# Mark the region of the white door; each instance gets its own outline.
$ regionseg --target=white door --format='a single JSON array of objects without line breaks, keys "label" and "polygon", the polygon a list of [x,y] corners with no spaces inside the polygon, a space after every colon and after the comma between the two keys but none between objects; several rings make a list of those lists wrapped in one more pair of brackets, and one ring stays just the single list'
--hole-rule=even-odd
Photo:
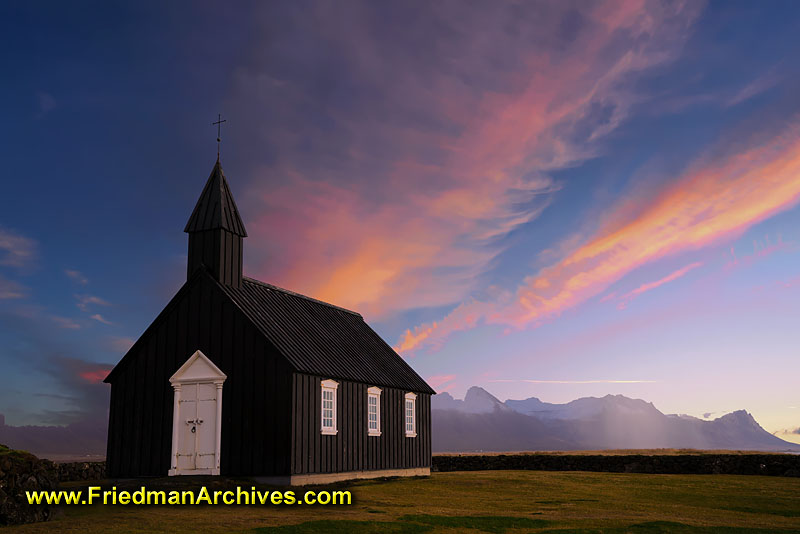
[{"label": "white door", "polygon": [[196,351],[170,379],[174,392],[172,445],[169,475],[220,474],[221,421],[222,413],[222,391],[226,375],[200,351]]},{"label": "white door", "polygon": [[181,389],[181,397],[179,404],[181,426],[178,436],[178,448],[177,467],[180,472],[197,470],[209,470],[215,468],[216,442],[216,395],[217,389],[214,383],[183,383]]}]

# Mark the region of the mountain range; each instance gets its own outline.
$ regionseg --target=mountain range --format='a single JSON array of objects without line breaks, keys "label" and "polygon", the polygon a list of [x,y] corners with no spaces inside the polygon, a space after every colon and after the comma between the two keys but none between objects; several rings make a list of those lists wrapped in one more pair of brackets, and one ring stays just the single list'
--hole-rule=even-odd
[{"label": "mountain range", "polygon": [[[455,399],[448,393],[441,393],[432,397],[433,452],[560,450],[645,449],[670,448],[720,449],[800,452],[800,445],[784,441],[764,430],[748,412],[739,410],[710,421],[684,415],[665,415],[651,403],[618,395],[608,395],[602,398],[588,397],[561,404],[543,402],[537,398],[501,401],[480,387],[471,387],[463,400]],[[106,420],[78,422],[65,426],[8,426],[0,413],[0,443],[38,453],[50,459],[62,456],[105,455]]]},{"label": "mountain range", "polygon": [[501,401],[480,387],[471,387],[463,400],[455,399],[447,392],[432,396],[433,451],[439,452],[554,450],[650,449],[665,448],[720,449],[800,452],[800,445],[785,441],[764,430],[748,412],[740,410],[709,421],[685,415],[663,414],[651,403],[618,395],[582,398],[563,404],[546,403],[536,398]]}]

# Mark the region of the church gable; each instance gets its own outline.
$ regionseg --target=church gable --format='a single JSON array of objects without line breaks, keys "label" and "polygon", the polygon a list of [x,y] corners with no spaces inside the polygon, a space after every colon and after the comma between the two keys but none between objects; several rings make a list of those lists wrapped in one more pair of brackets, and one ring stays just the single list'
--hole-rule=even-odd
[{"label": "church gable", "polygon": [[[222,289],[221,285],[205,270],[197,270],[181,288],[105,379],[105,383],[112,383],[127,372],[127,368],[134,365],[134,360],[156,358],[166,366],[165,371],[171,374],[177,372],[187,355],[199,350],[216,366],[229,365],[235,357],[245,357],[235,351],[221,349],[230,345],[232,334],[228,328],[232,321],[242,326],[238,328],[239,335],[264,337],[251,319]],[[157,341],[160,336],[174,337],[177,353],[151,355],[148,349],[155,342],[159,347],[164,346]],[[290,363],[267,340],[263,339],[264,349],[258,357],[279,357],[283,365],[292,370]],[[225,315],[226,328],[222,330],[218,324]]]},{"label": "church gable", "polygon": [[169,380],[172,384],[187,382],[213,381],[223,381],[228,377],[198,349],[186,361],[172,376]]}]

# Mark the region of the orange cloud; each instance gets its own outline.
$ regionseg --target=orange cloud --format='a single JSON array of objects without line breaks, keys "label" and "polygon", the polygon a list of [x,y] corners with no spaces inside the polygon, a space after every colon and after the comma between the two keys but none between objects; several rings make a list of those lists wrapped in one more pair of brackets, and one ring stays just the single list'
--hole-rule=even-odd
[{"label": "orange cloud", "polygon": [[[525,280],[510,303],[475,303],[485,321],[522,328],[556,316],[600,293],[634,269],[676,253],[694,250],[729,239],[755,224],[796,204],[800,196],[800,128],[795,126],[766,143],[744,150],[737,154],[695,166],[646,204],[636,216],[626,221],[612,215],[616,225],[603,229],[560,261]],[[470,327],[454,312],[441,321],[408,330],[396,348],[406,351],[414,350],[424,344],[440,343],[452,332]],[[641,293],[686,273],[679,270],[666,278],[640,288]],[[470,317],[470,323],[474,325],[477,319]]]},{"label": "orange cloud", "polygon": [[[393,82],[383,88],[386,99],[407,106],[412,101],[416,112],[445,127],[410,126],[408,116],[360,117],[325,109],[348,141],[344,149],[327,159],[321,175],[288,134],[273,138],[280,161],[255,173],[259,176],[279,174],[288,178],[282,187],[253,188],[262,215],[246,222],[253,240],[262,246],[254,275],[361,312],[370,319],[414,308],[452,305],[464,299],[503,248],[501,239],[539,215],[560,186],[546,172],[572,165],[594,154],[593,141],[613,129],[626,115],[634,99],[626,88],[631,74],[672,58],[700,9],[697,3],[669,6],[644,0],[597,2],[582,14],[584,19],[565,52],[562,44],[541,47],[521,46],[500,19],[491,22],[479,13],[472,20],[466,15],[444,23],[475,25],[457,28],[453,35],[471,35],[477,30],[488,36],[487,49],[455,47],[464,53],[446,69],[386,71],[388,63],[357,24],[347,36],[336,36],[336,46],[356,58],[359,66],[369,67],[369,79],[382,76]],[[485,86],[465,83],[464,79],[490,68],[480,62],[500,49],[514,55],[515,68],[497,72]],[[459,328],[486,312],[475,303],[459,308]],[[456,321],[446,320],[410,334],[409,343],[430,329],[439,330]],[[569,9],[553,6],[554,28]],[[376,138],[392,150],[381,154]],[[592,116],[597,108],[604,108],[603,118]]]}]

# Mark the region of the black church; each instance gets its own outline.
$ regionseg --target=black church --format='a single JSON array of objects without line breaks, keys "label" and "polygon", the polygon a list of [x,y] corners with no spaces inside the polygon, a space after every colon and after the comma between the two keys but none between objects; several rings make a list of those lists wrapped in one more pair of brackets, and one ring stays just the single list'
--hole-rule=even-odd
[{"label": "black church", "polygon": [[431,467],[431,423],[430,396],[435,392],[357,313],[242,275],[243,240],[247,234],[218,159],[184,230],[189,234],[187,281],[105,379],[111,386],[107,455],[108,476],[117,478],[176,475],[238,475],[281,484],[321,483],[347,479],[405,475],[428,475]]}]

